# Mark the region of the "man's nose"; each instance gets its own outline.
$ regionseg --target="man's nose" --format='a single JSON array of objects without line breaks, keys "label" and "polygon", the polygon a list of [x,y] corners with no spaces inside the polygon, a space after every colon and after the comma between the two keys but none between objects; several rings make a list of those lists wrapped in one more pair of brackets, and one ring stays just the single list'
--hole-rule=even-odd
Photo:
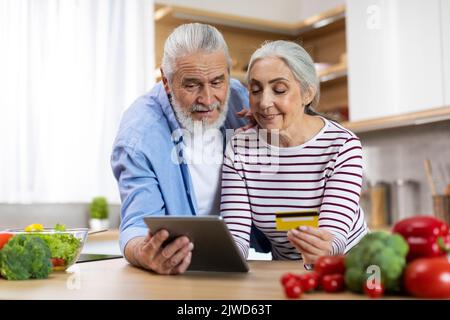
[{"label": "man's nose", "polygon": [[210,106],[213,102],[213,95],[211,90],[212,89],[207,86],[204,86],[197,100],[199,104],[201,104],[205,106]]}]

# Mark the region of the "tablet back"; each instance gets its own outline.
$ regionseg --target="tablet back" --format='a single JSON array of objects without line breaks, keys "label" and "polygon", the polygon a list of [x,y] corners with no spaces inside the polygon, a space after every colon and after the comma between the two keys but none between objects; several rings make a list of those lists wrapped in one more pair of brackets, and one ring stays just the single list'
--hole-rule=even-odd
[{"label": "tablet back", "polygon": [[156,217],[147,217],[143,219],[153,233],[163,229],[169,230],[170,240],[182,235],[186,235],[194,244],[192,255],[191,263],[188,270],[193,271],[243,272],[248,272],[249,269],[246,261],[242,256],[236,244],[223,219],[219,216],[160,216]]}]

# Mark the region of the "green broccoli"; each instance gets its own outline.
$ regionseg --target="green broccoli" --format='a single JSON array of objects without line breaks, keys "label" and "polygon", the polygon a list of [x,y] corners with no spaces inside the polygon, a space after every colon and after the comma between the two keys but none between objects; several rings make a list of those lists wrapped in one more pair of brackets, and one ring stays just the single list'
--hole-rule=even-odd
[{"label": "green broccoli", "polygon": [[51,257],[50,249],[42,239],[34,235],[23,235],[19,234],[12,237],[6,245],[0,251],[0,274],[8,280],[24,280],[32,278],[39,279],[47,278],[52,270]]},{"label": "green broccoli", "polygon": [[403,271],[406,265],[406,256],[409,250],[408,245],[404,239],[399,234],[391,234],[387,232],[373,232],[365,236],[358,245],[353,248],[347,255],[345,261],[346,266],[345,281],[348,289],[355,292],[362,292],[364,287],[365,282],[371,274],[367,273],[367,268],[372,265],[379,266],[381,274],[381,280],[387,292],[397,292],[401,290],[401,287]]}]

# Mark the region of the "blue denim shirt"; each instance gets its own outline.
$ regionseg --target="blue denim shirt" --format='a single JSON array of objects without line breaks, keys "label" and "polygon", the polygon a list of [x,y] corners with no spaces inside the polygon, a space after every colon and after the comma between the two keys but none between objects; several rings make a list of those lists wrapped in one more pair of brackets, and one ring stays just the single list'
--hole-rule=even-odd
[{"label": "blue denim shirt", "polygon": [[[123,254],[127,241],[139,236],[145,236],[148,231],[142,217],[153,215],[196,215],[197,205],[191,179],[187,165],[173,160],[174,152],[181,156],[183,146],[180,126],[176,118],[161,81],[148,93],[136,100],[123,114],[117,136],[114,143],[111,158],[111,164],[114,175],[118,182],[122,204],[121,211],[120,238],[120,247]],[[231,78],[229,108],[224,128],[237,128],[245,125],[246,121],[236,117],[235,113],[248,106],[248,93],[245,87],[237,80]]]}]

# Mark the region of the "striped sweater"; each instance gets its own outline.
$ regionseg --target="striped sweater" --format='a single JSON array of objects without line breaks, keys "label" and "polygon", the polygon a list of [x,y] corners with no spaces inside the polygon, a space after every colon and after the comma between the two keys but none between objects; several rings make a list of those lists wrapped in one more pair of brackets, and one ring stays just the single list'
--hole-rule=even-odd
[{"label": "striped sweater", "polygon": [[238,246],[246,258],[248,256],[250,233],[252,223],[266,235],[272,246],[272,255],[274,259],[301,259],[301,255],[288,240],[286,231],[276,231],[275,212],[287,212],[309,210],[317,210],[319,214],[319,228],[325,229],[334,235],[332,246],[332,255],[344,254],[360,240],[368,231],[363,212],[359,205],[362,180],[362,149],[360,141],[355,135],[338,124],[324,119],[325,125],[318,134],[303,144],[295,147],[279,148],[267,144],[263,138],[263,130],[251,129],[234,135],[228,143],[224,159],[222,179],[221,213]]}]

